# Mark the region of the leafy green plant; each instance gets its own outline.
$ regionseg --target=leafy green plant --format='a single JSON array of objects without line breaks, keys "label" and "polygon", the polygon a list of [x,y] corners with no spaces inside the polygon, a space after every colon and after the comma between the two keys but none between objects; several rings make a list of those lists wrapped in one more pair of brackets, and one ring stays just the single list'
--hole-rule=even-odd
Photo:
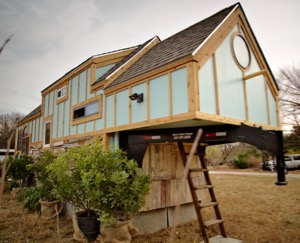
[{"label": "leafy green plant", "polygon": [[17,181],[9,181],[7,185],[6,190],[9,192],[11,192],[13,188],[17,188],[21,186],[20,185]]},{"label": "leafy green plant", "polygon": [[239,154],[237,157],[238,158],[234,160],[234,165],[235,167],[240,169],[244,169],[248,168],[247,157],[248,155],[244,153]]},{"label": "leafy green plant", "polygon": [[28,165],[33,164],[33,159],[30,157],[26,155],[24,155],[19,158],[18,156],[10,157],[9,156],[8,163],[8,167],[7,176],[18,182],[20,186],[24,186],[26,178],[30,175],[30,171],[27,168]]},{"label": "leafy green plant", "polygon": [[49,173],[46,168],[51,164],[52,164],[56,157],[56,156],[53,152],[49,150],[40,155],[35,159],[35,163],[27,165],[27,168],[30,172],[35,174],[37,182],[36,190],[40,193],[39,194],[40,199],[46,200],[48,201],[52,201],[56,199],[55,195],[52,192],[53,188],[52,181],[51,181]]},{"label": "leafy green plant", "polygon": [[47,167],[51,176],[54,187],[55,194],[61,199],[69,201],[73,206],[90,210],[100,210],[100,218],[101,222],[109,222],[121,218],[128,218],[136,214],[145,203],[145,199],[150,189],[150,177],[144,174],[135,161],[127,158],[126,153],[118,149],[114,151],[110,150],[105,150],[103,144],[97,140],[93,144],[80,147],[72,148],[65,153],[60,153],[53,163]]},{"label": "leafy green plant", "polygon": [[39,200],[41,195],[40,190],[38,187],[27,187],[26,189],[25,187],[21,193],[21,196],[23,199],[22,203],[23,207],[31,211],[40,211],[40,205]]}]

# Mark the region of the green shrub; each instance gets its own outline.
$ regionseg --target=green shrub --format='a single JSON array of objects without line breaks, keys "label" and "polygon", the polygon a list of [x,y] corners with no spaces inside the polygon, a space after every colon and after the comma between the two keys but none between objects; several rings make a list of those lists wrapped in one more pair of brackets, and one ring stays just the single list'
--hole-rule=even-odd
[{"label": "green shrub", "polygon": [[22,202],[23,208],[25,208],[29,210],[34,212],[36,211],[40,211],[40,205],[39,201],[41,194],[40,189],[37,187],[27,187],[26,189],[25,187],[21,193],[21,196],[23,200]]},{"label": "green shrub", "polygon": [[18,182],[20,186],[24,186],[26,178],[30,175],[30,171],[27,168],[28,165],[33,164],[33,159],[30,157],[26,155],[24,155],[19,158],[18,156],[10,157],[9,156],[8,163],[8,167],[7,176]]},{"label": "green shrub", "polygon": [[248,165],[247,158],[248,157],[247,154],[242,153],[238,155],[237,159],[234,160],[234,166],[237,168],[241,169],[245,169],[249,167]]}]

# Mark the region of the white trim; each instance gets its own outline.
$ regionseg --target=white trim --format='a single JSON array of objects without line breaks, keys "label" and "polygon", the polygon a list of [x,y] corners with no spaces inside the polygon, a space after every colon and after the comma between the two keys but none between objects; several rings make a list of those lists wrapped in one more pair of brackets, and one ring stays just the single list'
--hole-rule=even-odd
[{"label": "white trim", "polygon": [[214,30],[200,45],[200,46],[196,48],[196,49],[192,54],[193,57],[202,47],[210,38],[220,27],[230,16],[240,5],[238,3],[234,8],[227,16]]},{"label": "white trim", "polygon": [[[67,89],[66,90],[66,85],[57,90],[57,100],[61,99],[65,97],[66,97]],[[65,90],[64,95],[59,97],[58,96],[59,91],[62,91],[64,89]]]},{"label": "white trim", "polygon": [[122,65],[112,73],[108,76],[107,76],[106,80],[107,80],[116,73],[129,63],[133,59],[142,51],[152,44],[156,39],[158,39],[157,35],[156,37],[155,37],[145,46],[137,53],[128,60]]}]

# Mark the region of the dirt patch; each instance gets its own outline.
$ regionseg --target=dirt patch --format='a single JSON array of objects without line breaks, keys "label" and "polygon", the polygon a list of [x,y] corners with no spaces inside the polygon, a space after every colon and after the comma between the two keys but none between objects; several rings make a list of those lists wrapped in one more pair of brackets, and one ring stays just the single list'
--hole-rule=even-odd
[{"label": "dirt patch", "polygon": [[[220,205],[221,212],[225,221],[225,228],[229,237],[239,239],[246,243],[264,243],[268,242],[277,243],[284,243],[288,242],[293,243],[300,242],[300,207],[298,206],[300,202],[300,179],[288,178],[288,186],[276,186],[274,177],[233,175],[222,175],[216,174],[211,176],[215,188],[215,192]],[[12,201],[9,200],[9,195],[5,194],[3,202],[0,208],[0,242],[6,243],[25,242],[53,243],[54,242],[73,242],[72,237],[73,231],[71,218],[67,216],[60,216],[58,225],[55,218],[50,220],[44,220],[40,218],[38,214],[33,214],[23,210],[20,202]],[[176,229],[176,235],[174,243],[197,243],[202,240],[199,227],[196,221],[179,225]],[[167,243],[169,240],[171,229],[168,228],[152,234],[139,235],[132,240],[132,243]],[[212,236],[219,234],[218,227],[214,227],[208,232]],[[209,212],[204,215],[209,215]]]}]

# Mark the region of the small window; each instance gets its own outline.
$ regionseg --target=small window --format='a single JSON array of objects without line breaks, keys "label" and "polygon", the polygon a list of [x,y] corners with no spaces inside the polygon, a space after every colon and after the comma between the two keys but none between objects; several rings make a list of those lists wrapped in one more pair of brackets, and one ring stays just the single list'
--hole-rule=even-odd
[{"label": "small window", "polygon": [[45,147],[50,146],[50,125],[51,125],[50,121],[46,122],[45,121],[44,132],[44,145]]},{"label": "small window", "polygon": [[66,96],[66,86],[63,87],[59,89],[58,88],[57,95],[57,99],[60,99]]},{"label": "small window", "polygon": [[97,101],[90,103],[84,106],[80,107],[76,109],[74,109],[74,113],[73,116],[74,120],[77,119],[89,116],[95,114],[97,114],[99,111],[99,102]]},{"label": "small window", "polygon": [[286,161],[291,161],[291,157],[289,156],[285,156],[284,159]]}]

